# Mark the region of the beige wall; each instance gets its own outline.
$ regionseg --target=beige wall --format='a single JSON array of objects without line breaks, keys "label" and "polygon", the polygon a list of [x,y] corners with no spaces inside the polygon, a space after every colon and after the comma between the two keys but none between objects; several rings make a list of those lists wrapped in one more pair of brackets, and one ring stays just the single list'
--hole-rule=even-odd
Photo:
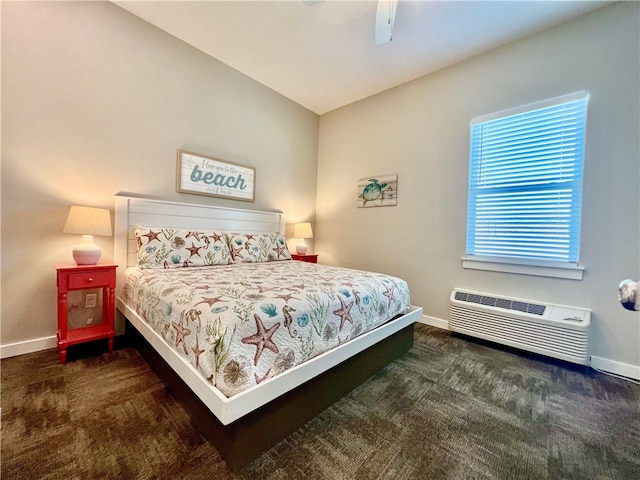
[{"label": "beige wall", "polygon": [[[61,233],[70,204],[113,208],[113,194],[122,190],[169,199],[242,208],[284,210],[287,222],[313,221],[315,210],[318,128],[318,116],[110,3],[78,2],[2,2],[2,159],[1,182],[2,228],[1,258],[2,262],[1,345],[56,335],[56,279],[54,263],[72,261],[70,250],[80,239]],[[252,203],[175,193],[176,149],[185,148],[256,168],[256,201]],[[103,261],[112,260],[112,238],[95,237],[103,249]]]},{"label": "beige wall", "polygon": [[[454,286],[543,301],[593,308],[592,355],[638,368],[640,364],[640,315],[621,309],[617,299],[617,284],[621,279],[640,277],[639,198],[640,185],[639,108],[640,98],[639,3],[623,2],[461,63],[320,117],[316,248],[324,262],[393,273],[408,279],[414,304],[422,306],[426,315],[442,319],[448,319],[448,297]],[[584,89],[592,93],[588,114],[584,186],[581,255],[586,271],[583,282],[512,274],[464,270],[460,260],[465,252],[465,240],[469,135],[469,121],[476,116]],[[398,205],[394,207],[356,209],[356,181],[363,176],[398,173]]]}]

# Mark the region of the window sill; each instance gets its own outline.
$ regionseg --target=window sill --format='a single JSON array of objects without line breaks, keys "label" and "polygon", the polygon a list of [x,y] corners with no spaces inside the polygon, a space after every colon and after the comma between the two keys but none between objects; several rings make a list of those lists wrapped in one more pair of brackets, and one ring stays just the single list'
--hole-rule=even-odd
[{"label": "window sill", "polygon": [[507,259],[496,257],[480,257],[471,256],[467,257],[462,257],[463,268],[470,269],[530,275],[577,280],[582,280],[585,268],[574,264],[538,261],[534,261]]}]

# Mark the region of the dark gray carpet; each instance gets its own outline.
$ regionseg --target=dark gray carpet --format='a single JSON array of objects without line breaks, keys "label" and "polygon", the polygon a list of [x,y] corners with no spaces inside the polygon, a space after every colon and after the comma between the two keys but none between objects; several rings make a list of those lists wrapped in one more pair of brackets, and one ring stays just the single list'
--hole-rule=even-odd
[{"label": "dark gray carpet", "polygon": [[417,325],[415,348],[238,473],[232,474],[216,452],[190,423],[188,416],[132,347],[93,356],[73,359],[62,366],[54,349],[2,360],[1,479],[115,478],[122,479],[348,479],[640,479],[640,386],[569,364],[476,343],[424,325]]}]

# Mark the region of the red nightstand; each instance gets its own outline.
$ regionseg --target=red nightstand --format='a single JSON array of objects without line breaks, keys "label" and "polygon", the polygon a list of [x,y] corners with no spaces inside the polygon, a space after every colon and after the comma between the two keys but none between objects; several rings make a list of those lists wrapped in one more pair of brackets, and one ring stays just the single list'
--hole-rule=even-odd
[{"label": "red nightstand", "polygon": [[306,262],[311,263],[317,263],[318,258],[318,254],[306,254],[302,255],[293,253],[291,253],[291,256],[293,260],[297,260]]},{"label": "red nightstand", "polygon": [[[117,265],[113,264],[81,265],[69,264],[56,264],[58,296],[58,349],[61,363],[66,363],[67,351],[68,346],[104,338],[108,338],[109,351],[113,351],[113,343],[116,332],[114,327],[115,319],[115,299],[116,271]],[[94,289],[101,287],[103,291],[102,306],[102,322],[98,325],[72,329],[68,329],[68,308],[67,295],[69,291],[78,290]]]}]

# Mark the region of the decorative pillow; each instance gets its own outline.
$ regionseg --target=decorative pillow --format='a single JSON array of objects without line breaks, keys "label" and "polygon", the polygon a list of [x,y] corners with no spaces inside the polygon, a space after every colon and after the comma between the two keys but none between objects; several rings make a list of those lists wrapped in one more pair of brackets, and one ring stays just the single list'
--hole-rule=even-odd
[{"label": "decorative pillow", "polygon": [[224,233],[208,232],[170,228],[150,228],[142,227],[135,230],[135,235],[137,243],[137,251],[138,267],[143,268],[171,268],[216,265],[226,265],[231,263],[228,245]]},{"label": "decorative pillow", "polygon": [[291,256],[287,246],[285,236],[279,233],[248,234],[244,233],[227,234],[231,263],[266,262],[284,260],[291,260]]}]

